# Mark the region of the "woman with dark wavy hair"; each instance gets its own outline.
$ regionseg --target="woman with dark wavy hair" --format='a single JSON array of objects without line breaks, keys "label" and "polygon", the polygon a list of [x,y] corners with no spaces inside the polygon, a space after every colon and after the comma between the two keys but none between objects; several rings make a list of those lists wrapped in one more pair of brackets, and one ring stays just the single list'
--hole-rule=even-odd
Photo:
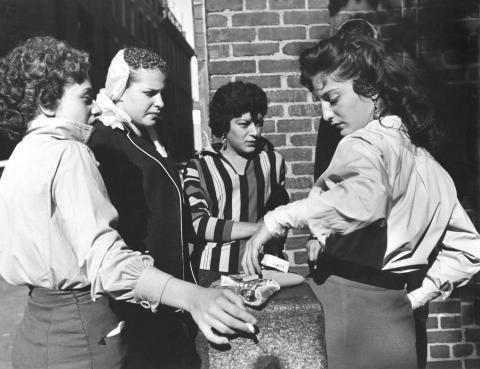
[{"label": "woman with dark wavy hair", "polygon": [[[249,240],[242,264],[246,271],[253,273],[259,269],[258,252],[272,236],[283,234],[290,228],[308,227],[319,241],[318,247],[308,250],[309,259],[317,261],[310,285],[322,303],[325,311],[327,352],[329,368],[416,368],[415,331],[412,310],[437,297],[448,298],[454,287],[465,285],[472,276],[480,270],[480,237],[458,200],[452,180],[431,155],[437,144],[439,135],[434,123],[428,102],[415,83],[411,68],[403,65],[386,53],[379,42],[361,35],[347,35],[327,39],[304,51],[300,56],[301,82],[321,101],[323,119],[329,121],[343,136],[329,166],[317,181],[308,198],[280,207],[265,215],[264,224]],[[409,274],[422,268],[429,268],[421,287],[407,294],[405,287]],[[430,266],[428,258],[437,247],[436,255]],[[321,248],[322,257],[317,260]]]},{"label": "woman with dark wavy hair", "polygon": [[[155,268],[152,257],[129,249],[116,230],[118,214],[110,202],[94,156],[85,143],[93,132],[92,122],[101,112],[92,96],[92,87],[88,75],[89,63],[87,54],[51,37],[34,37],[19,45],[0,61],[0,130],[17,139],[21,139],[10,157],[0,180],[0,274],[8,283],[28,286],[30,290],[27,307],[13,347],[13,367],[21,369],[40,369],[123,368],[125,361],[125,349],[122,332],[123,324],[110,308],[108,296],[118,300],[126,300],[156,310],[160,304],[182,308],[192,313],[206,333],[212,335],[211,326],[224,333],[234,332],[229,327],[248,330],[242,318],[254,324],[254,319],[244,309],[239,296],[200,288]],[[219,340],[227,341],[225,337],[213,336]]]}]

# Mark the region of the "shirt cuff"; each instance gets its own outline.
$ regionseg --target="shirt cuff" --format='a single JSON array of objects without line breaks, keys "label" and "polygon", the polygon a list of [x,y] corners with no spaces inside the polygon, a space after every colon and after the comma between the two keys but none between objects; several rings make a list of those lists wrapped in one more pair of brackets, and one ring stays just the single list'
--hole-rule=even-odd
[{"label": "shirt cuff", "polygon": [[[409,299],[412,304],[412,308],[415,309],[425,305],[429,302],[442,295],[442,291],[430,278],[426,277],[423,282],[421,287],[407,294]],[[444,294],[447,296],[443,296],[444,300],[449,294]]]},{"label": "shirt cuff", "polygon": [[139,303],[145,308],[149,308],[153,312],[155,312],[160,304],[162,295],[168,281],[172,276],[153,267],[150,267],[145,269],[140,277],[134,290],[134,298],[135,302]]}]

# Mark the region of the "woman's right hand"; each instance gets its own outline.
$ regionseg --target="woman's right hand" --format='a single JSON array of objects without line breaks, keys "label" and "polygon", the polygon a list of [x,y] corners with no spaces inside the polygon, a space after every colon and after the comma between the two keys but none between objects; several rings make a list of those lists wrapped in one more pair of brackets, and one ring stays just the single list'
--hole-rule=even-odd
[{"label": "woman's right hand", "polygon": [[242,298],[231,291],[226,289],[206,288],[197,286],[190,299],[188,310],[204,335],[208,340],[216,344],[226,344],[229,342],[228,338],[217,334],[211,329],[214,329],[220,333],[229,335],[235,333],[236,330],[252,333],[247,324],[256,324],[256,320],[245,308]]}]

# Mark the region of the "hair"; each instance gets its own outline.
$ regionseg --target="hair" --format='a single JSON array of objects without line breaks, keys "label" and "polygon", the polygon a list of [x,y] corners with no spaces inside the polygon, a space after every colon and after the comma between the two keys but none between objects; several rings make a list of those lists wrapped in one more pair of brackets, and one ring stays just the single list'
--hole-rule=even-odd
[{"label": "hair", "polygon": [[211,101],[209,110],[210,114],[209,125],[214,135],[219,138],[226,134],[230,129],[230,123],[233,118],[237,118],[244,114],[249,112],[254,122],[259,114],[265,115],[267,111],[267,97],[264,91],[257,85],[240,81],[230,82],[220,87],[215,93]]},{"label": "hair", "polygon": [[374,25],[368,21],[364,19],[355,18],[347,21],[342,24],[339,28],[336,35],[339,37],[343,37],[349,34],[359,34],[370,37],[376,40],[380,38],[380,33],[378,29]]},{"label": "hair", "polygon": [[346,34],[340,37],[336,36],[321,41],[314,47],[304,50],[300,56],[301,83],[313,92],[312,78],[320,73],[324,78],[331,76],[338,80],[352,80],[354,92],[364,97],[373,98],[376,94],[381,99],[382,105],[381,117],[388,114],[398,115],[406,128],[406,132],[413,144],[433,152],[437,149],[440,138],[440,134],[435,124],[431,107],[429,102],[416,80],[417,73],[413,69],[413,64],[409,62],[401,64],[385,52],[383,45],[378,41],[364,35],[352,34]]},{"label": "hair", "polygon": [[29,122],[39,114],[39,106],[49,109],[56,109],[59,99],[63,96],[65,86],[72,83],[81,83],[89,78],[88,73],[90,65],[87,53],[72,48],[66,42],[58,40],[50,36],[43,37],[33,37],[20,44],[9,52],[5,57],[0,60],[0,130],[6,133],[10,139],[18,141],[25,135]]},{"label": "hair", "polygon": [[167,65],[164,59],[159,56],[158,54],[151,50],[143,48],[131,47],[125,49],[124,54],[124,59],[125,61],[133,72],[131,72],[127,81],[126,88],[128,88],[135,76],[135,71],[139,69],[149,69],[158,70],[166,74],[167,69]]}]

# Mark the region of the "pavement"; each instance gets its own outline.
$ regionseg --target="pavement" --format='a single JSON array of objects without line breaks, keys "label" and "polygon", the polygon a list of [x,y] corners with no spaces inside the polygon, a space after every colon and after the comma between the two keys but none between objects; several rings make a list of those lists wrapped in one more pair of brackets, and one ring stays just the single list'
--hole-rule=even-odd
[{"label": "pavement", "polygon": [[28,289],[24,286],[20,287],[7,284],[4,280],[0,278],[0,369],[11,369],[11,350],[12,346],[18,326],[22,320],[28,294]]}]

